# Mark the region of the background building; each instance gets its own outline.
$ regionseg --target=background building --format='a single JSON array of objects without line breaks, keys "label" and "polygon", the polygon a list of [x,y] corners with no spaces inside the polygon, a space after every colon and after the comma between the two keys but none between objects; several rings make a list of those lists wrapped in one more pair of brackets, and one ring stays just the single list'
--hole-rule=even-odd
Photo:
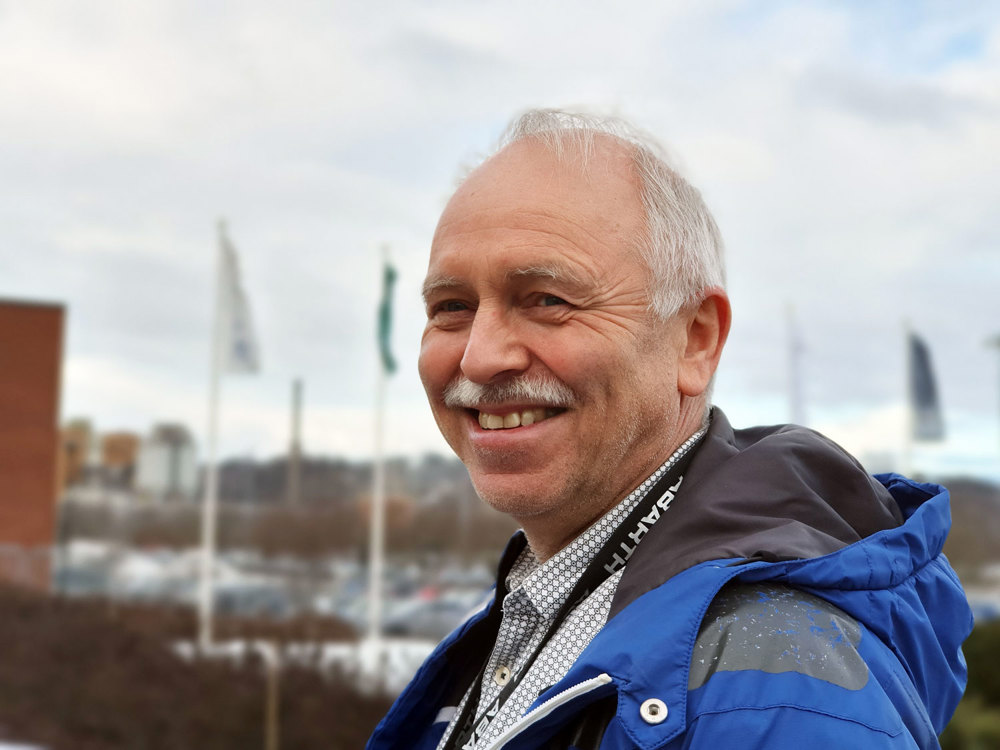
[{"label": "background building", "polygon": [[128,489],[132,487],[141,444],[141,439],[139,435],[126,431],[116,431],[102,434],[100,440],[100,464],[106,485],[121,489]]},{"label": "background building", "polygon": [[188,429],[181,424],[161,424],[154,427],[148,439],[143,442],[139,452],[135,485],[138,493],[156,502],[176,500],[193,500],[196,492],[198,477],[195,445]]},{"label": "background building", "polygon": [[0,578],[40,588],[48,588],[50,573],[50,558],[54,537],[59,470],[60,439],[58,421],[63,349],[64,309],[62,305],[0,300]]},{"label": "background building", "polygon": [[66,487],[82,483],[86,479],[88,470],[93,462],[96,439],[91,420],[83,418],[77,418],[69,421],[62,427],[61,438],[62,452],[60,462],[60,488],[63,492]]}]

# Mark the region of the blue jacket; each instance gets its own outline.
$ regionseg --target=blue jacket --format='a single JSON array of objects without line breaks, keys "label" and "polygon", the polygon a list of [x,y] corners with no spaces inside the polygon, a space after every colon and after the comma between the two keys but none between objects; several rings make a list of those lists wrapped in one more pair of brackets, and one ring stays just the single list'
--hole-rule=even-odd
[{"label": "blue jacket", "polygon": [[[685,475],[685,489],[635,551],[619,586],[608,622],[561,681],[544,692],[495,747],[625,750],[664,748],[934,748],[964,689],[967,670],[959,647],[973,626],[961,585],[941,551],[950,523],[948,492],[892,474],[870,479],[853,459],[828,440],[803,428],[787,427],[734,431],[715,409],[712,428]],[[503,599],[501,590],[489,606],[440,643],[376,729],[367,748],[433,750],[448,723],[443,707],[455,704],[491,647],[490,613]]]}]

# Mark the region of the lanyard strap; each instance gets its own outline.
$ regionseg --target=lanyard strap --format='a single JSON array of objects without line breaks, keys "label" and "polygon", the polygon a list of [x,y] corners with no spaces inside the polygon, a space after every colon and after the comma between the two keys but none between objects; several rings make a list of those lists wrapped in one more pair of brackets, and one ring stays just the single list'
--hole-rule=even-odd
[{"label": "lanyard strap", "polygon": [[472,750],[529,670],[541,652],[572,610],[585,600],[601,584],[624,566],[645,534],[669,507],[678,492],[685,472],[694,454],[694,448],[704,435],[702,430],[688,439],[676,452],[677,458],[649,488],[633,509],[619,525],[591,561],[559,609],[540,642],[519,671],[507,684],[494,702],[476,717],[474,713],[479,703],[485,672],[492,654],[488,654],[474,681],[467,700],[444,750]]}]

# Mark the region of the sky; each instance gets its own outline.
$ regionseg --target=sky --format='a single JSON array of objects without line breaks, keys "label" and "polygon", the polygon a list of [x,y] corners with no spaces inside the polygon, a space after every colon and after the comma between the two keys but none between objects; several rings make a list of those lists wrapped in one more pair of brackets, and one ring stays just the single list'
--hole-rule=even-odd
[{"label": "sky", "polygon": [[868,465],[882,469],[902,444],[905,325],[921,334],[930,348],[944,410],[947,440],[913,448],[917,471],[1000,477],[1000,352],[984,345],[1000,328],[1000,10],[995,3],[957,2],[651,2],[393,1],[374,3],[137,0],[86,3],[0,0],[0,298],[63,303],[68,311],[61,415],[89,417],[99,431],[128,429],[147,434],[155,422],[181,421],[205,444],[216,223],[224,217],[239,257],[263,357],[260,375],[226,377],[221,385],[221,455],[267,458],[283,453],[289,439],[291,381],[304,379],[304,443],[307,453],[371,456],[377,360],[375,321],[383,246],[399,271],[393,346],[400,367],[387,386],[386,447],[391,454],[447,453],[425,402],[415,366],[424,316],[419,294],[434,225],[462,169],[488,153],[509,119],[531,106],[564,107],[625,116],[664,141],[682,173],[702,191],[725,236],[734,324],[716,383],[715,400],[737,426],[789,420],[789,310],[803,342],[801,365],[806,421],[856,452]]}]

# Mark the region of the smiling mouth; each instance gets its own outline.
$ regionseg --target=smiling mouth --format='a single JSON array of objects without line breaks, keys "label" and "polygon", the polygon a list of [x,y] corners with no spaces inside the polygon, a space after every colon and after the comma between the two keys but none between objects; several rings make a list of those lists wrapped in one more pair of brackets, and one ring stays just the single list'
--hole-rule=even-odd
[{"label": "smiling mouth", "polygon": [[476,416],[480,427],[485,430],[513,429],[518,427],[527,426],[543,421],[567,410],[563,408],[556,408],[540,407],[502,413],[490,413],[469,409],[470,413]]}]

